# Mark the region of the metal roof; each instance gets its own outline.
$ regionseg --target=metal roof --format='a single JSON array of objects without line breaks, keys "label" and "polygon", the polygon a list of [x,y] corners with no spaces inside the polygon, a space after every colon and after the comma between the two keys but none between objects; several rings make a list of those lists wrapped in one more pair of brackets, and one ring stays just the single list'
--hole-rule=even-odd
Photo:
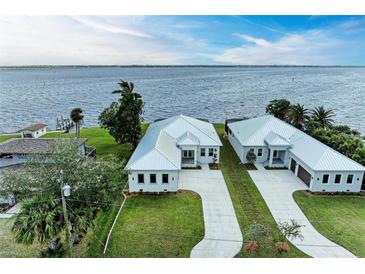
[{"label": "metal roof", "polygon": [[46,124],[38,123],[37,124],[33,124],[23,129],[19,130],[19,132],[26,131],[30,131],[34,132],[36,131],[44,128],[48,126]]},{"label": "metal roof", "polygon": [[282,137],[279,135],[271,131],[268,134],[264,139],[267,144],[271,146],[290,146],[290,143]]},{"label": "metal roof", "polygon": [[7,154],[24,154],[47,153],[52,153],[56,144],[71,143],[80,145],[84,144],[87,140],[86,138],[57,138],[53,139],[49,138],[14,138],[0,143],[0,153]]},{"label": "metal roof", "polygon": [[228,126],[243,146],[266,146],[265,139],[271,140],[274,138],[274,134],[289,143],[290,147],[288,150],[300,159],[313,170],[322,171],[365,171],[365,167],[317,140],[285,122],[271,115],[267,115],[251,119],[240,121],[228,124]]},{"label": "metal roof", "polygon": [[126,166],[126,169],[135,170],[181,170],[181,151],[177,145],[180,144],[198,144],[206,146],[222,146],[221,142],[212,124],[193,118],[183,115],[179,115],[153,123],[149,127],[131,157]]}]

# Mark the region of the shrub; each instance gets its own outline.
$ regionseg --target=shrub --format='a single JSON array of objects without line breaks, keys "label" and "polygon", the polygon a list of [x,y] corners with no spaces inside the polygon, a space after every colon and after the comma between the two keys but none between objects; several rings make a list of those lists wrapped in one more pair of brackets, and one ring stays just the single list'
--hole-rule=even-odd
[{"label": "shrub", "polygon": [[248,163],[253,164],[255,163],[256,159],[256,154],[253,152],[252,151],[248,151],[246,155],[246,159]]},{"label": "shrub", "polygon": [[275,245],[276,248],[279,253],[288,252],[290,251],[290,247],[287,243],[283,242],[277,242]]},{"label": "shrub", "polygon": [[272,242],[272,235],[270,230],[263,225],[262,224],[254,223],[249,226],[248,234],[249,240],[258,243],[258,245],[266,246]]},{"label": "shrub", "polygon": [[258,245],[256,241],[249,241],[245,243],[244,246],[244,250],[249,253],[255,253],[258,249]]}]

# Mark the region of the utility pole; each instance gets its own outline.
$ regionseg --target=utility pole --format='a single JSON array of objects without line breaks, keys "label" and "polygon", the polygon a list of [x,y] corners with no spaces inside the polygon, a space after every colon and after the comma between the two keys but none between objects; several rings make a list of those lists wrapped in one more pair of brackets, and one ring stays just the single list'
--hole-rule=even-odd
[{"label": "utility pole", "polygon": [[69,221],[67,212],[66,201],[64,193],[64,188],[65,186],[63,180],[63,170],[61,170],[60,180],[61,198],[62,202],[64,219],[66,226],[66,240],[65,238],[66,244],[66,248],[68,257],[72,256],[71,255],[72,246],[71,239],[71,224]]}]

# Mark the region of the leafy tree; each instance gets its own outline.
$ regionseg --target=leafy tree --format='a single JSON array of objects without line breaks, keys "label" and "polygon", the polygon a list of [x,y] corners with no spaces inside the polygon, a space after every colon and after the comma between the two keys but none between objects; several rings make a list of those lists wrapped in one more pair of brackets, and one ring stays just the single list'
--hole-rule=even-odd
[{"label": "leafy tree", "polygon": [[252,151],[248,151],[246,155],[246,160],[249,162],[247,163],[254,164],[256,160],[256,154]]},{"label": "leafy tree", "polygon": [[114,102],[107,108],[103,111],[99,117],[100,126],[107,129],[117,142],[122,143],[132,143],[132,149],[135,149],[141,137],[141,124],[144,104],[140,94],[133,92],[134,84],[122,80],[119,84],[120,88],[118,91],[114,91],[113,93],[117,92],[121,93],[121,97],[118,102]]},{"label": "leafy tree", "polygon": [[312,110],[312,114],[311,119],[314,121],[319,123],[320,127],[325,128],[331,127],[334,121],[333,121],[332,117],[334,117],[334,113],[332,109],[327,110],[322,106],[318,107],[316,107]]},{"label": "leafy tree", "polygon": [[308,115],[309,111],[303,105],[297,104],[296,105],[292,105],[290,108],[287,116],[288,120],[291,124],[299,129],[303,129],[309,117]]},{"label": "leafy tree", "polygon": [[81,122],[83,121],[84,117],[82,114],[82,112],[83,112],[81,108],[75,108],[71,111],[70,116],[71,120],[75,123],[76,131],[76,136],[78,137],[80,136],[80,132]]},{"label": "leafy tree", "polygon": [[282,120],[286,120],[286,117],[290,108],[291,102],[285,99],[276,99],[271,101],[270,102],[266,107],[266,113],[270,114]]},{"label": "leafy tree", "polygon": [[63,215],[60,189],[62,181],[71,187],[72,193],[66,200],[69,218],[71,224],[72,242],[76,242],[85,235],[97,213],[101,210],[107,210],[114,201],[116,195],[121,195],[123,177],[123,163],[111,157],[107,161],[101,160],[86,160],[76,144],[64,142],[54,145],[52,155],[33,155],[24,166],[24,172],[18,173],[8,172],[4,177],[1,192],[6,193],[12,192],[18,201],[23,200],[23,205],[20,212],[16,217],[13,229],[17,241],[27,244],[31,244],[35,241],[42,243],[47,243],[50,250],[57,238],[63,239],[67,228]]}]

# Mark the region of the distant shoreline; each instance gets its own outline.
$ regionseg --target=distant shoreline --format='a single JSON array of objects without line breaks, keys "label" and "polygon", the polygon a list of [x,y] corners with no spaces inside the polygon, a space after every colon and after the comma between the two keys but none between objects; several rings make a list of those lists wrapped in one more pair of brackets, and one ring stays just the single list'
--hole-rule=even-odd
[{"label": "distant shoreline", "polygon": [[361,65],[357,66],[353,65],[26,65],[22,66],[0,66],[0,68],[10,69],[35,68],[291,68],[289,67],[298,68],[307,68],[305,67],[312,68],[365,68],[365,65]]}]

